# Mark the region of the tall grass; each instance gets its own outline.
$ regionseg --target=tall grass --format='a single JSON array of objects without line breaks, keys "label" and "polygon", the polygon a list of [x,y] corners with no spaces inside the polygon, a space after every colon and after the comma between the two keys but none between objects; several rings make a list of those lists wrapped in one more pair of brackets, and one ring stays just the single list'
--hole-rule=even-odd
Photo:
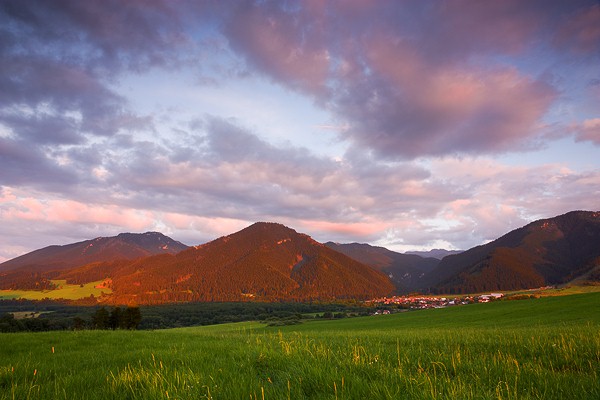
[{"label": "tall grass", "polygon": [[310,323],[292,327],[269,328],[256,322],[149,332],[100,331],[0,335],[0,399],[105,399],[426,399],[600,399],[600,293],[567,297],[520,301],[382,316]]}]

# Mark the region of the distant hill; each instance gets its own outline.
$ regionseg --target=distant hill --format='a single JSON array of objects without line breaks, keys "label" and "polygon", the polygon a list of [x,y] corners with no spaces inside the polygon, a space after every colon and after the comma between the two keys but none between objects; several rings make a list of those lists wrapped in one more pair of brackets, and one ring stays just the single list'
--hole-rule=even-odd
[{"label": "distant hill", "polygon": [[575,279],[584,280],[598,280],[600,276],[600,212],[574,211],[557,217],[539,220],[512,231],[496,240],[487,244],[473,248],[462,253],[445,257],[427,277],[428,283],[437,292],[463,293],[496,290],[508,290],[529,288],[566,283]]},{"label": "distant hill", "polygon": [[422,288],[422,280],[425,275],[430,272],[439,264],[439,260],[431,257],[425,258],[418,255],[397,253],[386,248],[357,243],[341,244],[330,242],[326,242],[327,246],[356,260],[383,272],[388,275],[397,288],[398,292],[408,292]]},{"label": "distant hill", "polygon": [[175,254],[189,247],[158,232],[137,233],[123,233],[113,237],[99,237],[94,239],[66,245],[54,245],[43,248],[12,259],[0,264],[0,272],[18,269],[25,269],[29,271],[39,273],[48,271],[68,269],[96,262],[112,261],[123,259],[134,259],[159,254]]},{"label": "distant hill", "polygon": [[155,304],[169,302],[196,301],[240,301],[244,300],[293,301],[370,298],[393,293],[394,286],[385,275],[373,269],[329,248],[305,235],[279,224],[271,223],[257,223],[245,229],[200,246],[193,247],[176,254],[162,254],[127,262],[119,261],[95,263],[67,271],[63,271],[57,278],[67,279],[70,283],[81,283],[108,278],[114,295],[108,301],[115,303]]},{"label": "distant hill", "polygon": [[463,250],[454,250],[436,249],[432,249],[428,251],[408,251],[403,254],[417,255],[422,257],[429,258],[427,257],[435,258],[440,260],[449,255],[459,254],[463,252]]}]

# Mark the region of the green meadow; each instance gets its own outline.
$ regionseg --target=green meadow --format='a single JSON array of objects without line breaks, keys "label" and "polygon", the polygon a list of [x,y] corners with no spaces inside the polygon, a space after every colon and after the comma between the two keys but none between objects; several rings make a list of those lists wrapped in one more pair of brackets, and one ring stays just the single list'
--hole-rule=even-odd
[{"label": "green meadow", "polygon": [[76,284],[67,284],[66,280],[52,280],[58,287],[57,289],[40,291],[26,290],[0,290],[0,300],[21,299],[37,300],[48,299],[56,300],[60,299],[71,300],[76,300],[88,297],[92,295],[99,297],[104,293],[108,294],[112,292],[112,290],[105,288],[97,288],[103,281],[90,282],[82,285]]},{"label": "green meadow", "polygon": [[86,331],[1,334],[0,339],[0,399],[365,399],[600,399],[600,292],[565,296],[499,302],[368,317],[306,322],[300,325],[273,327],[254,322],[151,331]]}]

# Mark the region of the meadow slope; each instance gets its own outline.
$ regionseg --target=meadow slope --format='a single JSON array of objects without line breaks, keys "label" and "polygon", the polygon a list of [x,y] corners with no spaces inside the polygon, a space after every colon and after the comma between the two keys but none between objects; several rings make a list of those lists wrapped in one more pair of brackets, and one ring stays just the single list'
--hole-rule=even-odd
[{"label": "meadow slope", "polygon": [[0,337],[0,399],[24,398],[137,399],[455,399],[579,399],[600,398],[600,292],[577,295],[495,303],[330,321],[317,321],[294,326],[270,327],[255,322],[157,331],[95,331],[4,334]]}]

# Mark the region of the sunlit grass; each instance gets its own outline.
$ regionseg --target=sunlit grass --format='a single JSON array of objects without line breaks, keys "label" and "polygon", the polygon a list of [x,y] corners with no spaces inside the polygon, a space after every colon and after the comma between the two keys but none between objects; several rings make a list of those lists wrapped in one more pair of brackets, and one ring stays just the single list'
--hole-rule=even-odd
[{"label": "sunlit grass", "polygon": [[93,295],[96,297],[100,297],[103,293],[108,294],[113,293],[111,289],[95,287],[103,283],[103,281],[90,282],[82,285],[76,284],[67,284],[65,280],[51,280],[54,284],[58,285],[58,289],[38,291],[28,290],[0,290],[0,299],[18,299],[41,300],[46,298],[51,299],[56,299],[75,300],[85,298]]},{"label": "sunlit grass", "polygon": [[254,322],[147,332],[100,331],[4,334],[0,346],[0,399],[24,398],[137,399],[514,399],[583,399],[600,398],[600,332],[599,293],[565,297],[496,303],[381,316],[317,322],[274,329]]}]

